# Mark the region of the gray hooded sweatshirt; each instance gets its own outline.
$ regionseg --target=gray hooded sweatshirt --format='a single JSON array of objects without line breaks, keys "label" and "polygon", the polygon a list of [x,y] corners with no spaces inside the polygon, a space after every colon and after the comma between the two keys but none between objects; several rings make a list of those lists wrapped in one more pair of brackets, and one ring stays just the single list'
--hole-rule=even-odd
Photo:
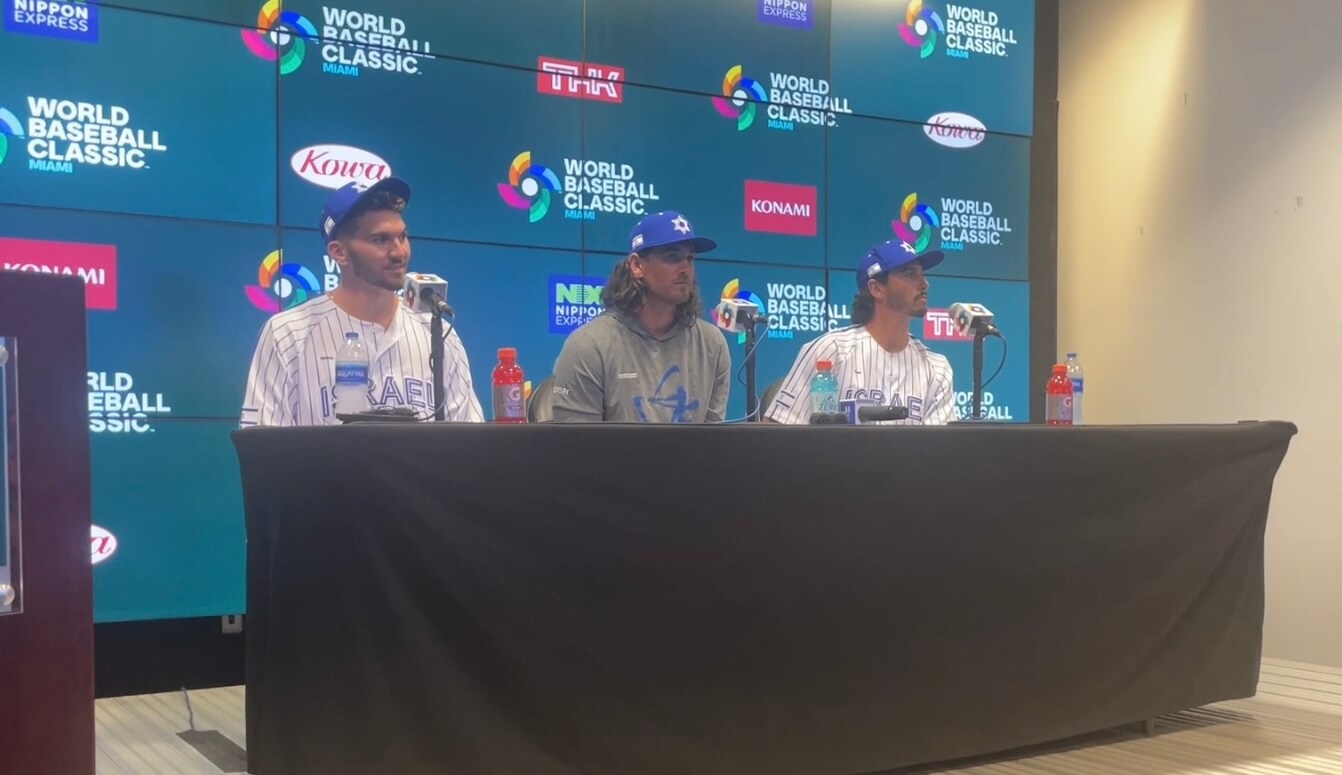
[{"label": "gray hooded sweatshirt", "polygon": [[555,422],[706,423],[723,421],[728,397],[731,365],[726,339],[716,327],[700,318],[692,327],[675,325],[662,336],[655,336],[634,316],[621,310],[607,310],[575,331],[566,341],[554,367],[553,412]]}]

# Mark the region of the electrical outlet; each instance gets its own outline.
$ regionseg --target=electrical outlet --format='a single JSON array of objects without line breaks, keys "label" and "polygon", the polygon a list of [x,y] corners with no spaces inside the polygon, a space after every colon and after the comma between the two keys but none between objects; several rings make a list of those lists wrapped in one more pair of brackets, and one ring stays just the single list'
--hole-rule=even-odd
[{"label": "electrical outlet", "polygon": [[222,623],[222,634],[238,634],[242,632],[243,628],[243,615],[237,614],[233,615],[226,615],[221,617]]}]

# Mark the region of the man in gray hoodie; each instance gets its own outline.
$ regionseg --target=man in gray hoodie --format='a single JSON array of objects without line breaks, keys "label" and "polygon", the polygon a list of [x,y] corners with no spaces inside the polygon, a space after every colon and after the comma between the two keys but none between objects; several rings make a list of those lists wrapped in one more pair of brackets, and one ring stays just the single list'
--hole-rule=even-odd
[{"label": "man in gray hoodie", "polygon": [[575,331],[566,341],[553,369],[553,416],[555,422],[696,423],[723,421],[728,397],[731,363],[725,337],[715,326],[700,318],[700,301],[694,274],[694,257],[717,246],[712,239],[696,236],[690,222],[680,213],[669,211],[646,215],[631,231],[630,252],[614,269],[601,295],[604,312]]}]

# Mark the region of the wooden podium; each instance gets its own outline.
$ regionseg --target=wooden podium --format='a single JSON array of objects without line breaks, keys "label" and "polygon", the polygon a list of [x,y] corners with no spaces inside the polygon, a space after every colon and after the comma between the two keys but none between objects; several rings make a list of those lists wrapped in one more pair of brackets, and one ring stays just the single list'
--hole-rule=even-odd
[{"label": "wooden podium", "polygon": [[12,612],[0,616],[0,773],[52,773],[92,775],[95,771],[90,478],[86,372],[85,287],[78,277],[0,271],[0,339],[12,345],[5,367],[5,421],[0,428],[10,439],[4,464],[9,495],[6,519],[17,509],[17,530],[11,528],[0,562],[14,565]]}]

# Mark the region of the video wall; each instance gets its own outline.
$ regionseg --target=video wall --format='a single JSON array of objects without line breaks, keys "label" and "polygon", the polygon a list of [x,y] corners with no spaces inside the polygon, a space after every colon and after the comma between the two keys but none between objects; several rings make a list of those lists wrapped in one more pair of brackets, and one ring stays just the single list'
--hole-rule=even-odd
[{"label": "video wall", "polygon": [[[954,301],[977,301],[993,310],[1011,348],[985,399],[993,418],[1028,420],[1028,203],[1033,74],[1034,0],[490,0],[483,2],[260,0],[124,0],[118,3],[0,0],[0,269],[79,274],[87,284],[96,618],[100,621],[215,615],[244,610],[244,537],[238,469],[229,435],[236,427],[250,355],[265,317],[340,282],[315,228],[323,199],[348,180],[372,181],[393,173],[411,183],[412,268],[443,275],[483,406],[498,347],[513,346],[531,383],[548,376],[566,335],[599,311],[599,291],[641,213],[675,208],[721,245],[697,262],[698,283],[708,309],[723,295],[755,297],[774,321],[757,349],[759,389],[783,376],[803,343],[849,320],[856,264],[872,245],[896,236],[949,255],[930,275],[930,313],[912,332],[951,360],[961,411],[970,400],[970,343],[956,338],[943,311]],[[729,335],[735,378],[727,417],[744,417],[743,345]],[[1002,345],[988,341],[985,377],[996,369]],[[516,164],[552,175],[510,176]]]}]

